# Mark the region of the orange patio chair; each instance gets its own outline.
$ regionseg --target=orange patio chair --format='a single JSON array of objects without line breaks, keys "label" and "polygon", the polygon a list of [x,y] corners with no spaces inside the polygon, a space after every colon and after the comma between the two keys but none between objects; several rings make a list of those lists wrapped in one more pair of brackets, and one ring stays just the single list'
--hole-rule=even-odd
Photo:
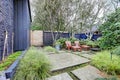
[{"label": "orange patio chair", "polygon": [[75,52],[77,50],[81,51],[82,49],[79,43],[79,41],[75,41],[74,44],[76,45],[72,46],[72,48]]},{"label": "orange patio chair", "polygon": [[66,47],[69,51],[72,47],[72,46],[70,41],[65,41]]}]

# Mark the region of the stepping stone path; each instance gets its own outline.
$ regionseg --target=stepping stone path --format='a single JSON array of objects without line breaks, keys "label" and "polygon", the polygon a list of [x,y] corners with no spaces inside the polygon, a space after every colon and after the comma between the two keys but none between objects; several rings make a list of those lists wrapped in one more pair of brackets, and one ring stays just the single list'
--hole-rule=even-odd
[{"label": "stepping stone path", "polygon": [[81,64],[90,62],[91,61],[87,59],[74,54],[66,53],[60,53],[58,54],[52,54],[47,56],[50,58],[50,59],[53,66],[53,69],[52,67],[51,71],[55,71],[63,69],[74,66],[79,65]]},{"label": "stepping stone path", "polygon": [[54,76],[51,77],[45,80],[74,80],[67,74],[69,73],[64,73]]},{"label": "stepping stone path", "polygon": [[[52,72],[56,71],[59,72],[61,70],[68,69],[66,68],[77,66],[75,65],[79,65],[90,62],[90,60],[93,55],[90,54],[90,52],[88,53],[84,51],[83,53],[78,52],[76,53],[66,52],[63,51],[59,52],[59,54],[49,54],[48,57],[50,60],[53,67],[51,70]],[[48,80],[75,80],[73,79],[78,80],[95,80],[97,78],[102,78],[102,75],[100,75],[101,73],[99,70],[92,66],[88,65],[88,66],[77,68],[78,69],[71,71],[73,70],[70,70],[64,73],[60,73],[55,76],[53,76],[49,78],[45,79]],[[71,76],[67,73],[69,72],[72,76]],[[82,56],[84,57],[81,57]]]},{"label": "stepping stone path", "polygon": [[99,74],[101,73],[99,70],[92,66],[88,65],[89,66],[86,66],[82,68],[72,71],[72,72],[75,76],[81,80],[95,80],[97,78],[101,78],[103,77]]}]

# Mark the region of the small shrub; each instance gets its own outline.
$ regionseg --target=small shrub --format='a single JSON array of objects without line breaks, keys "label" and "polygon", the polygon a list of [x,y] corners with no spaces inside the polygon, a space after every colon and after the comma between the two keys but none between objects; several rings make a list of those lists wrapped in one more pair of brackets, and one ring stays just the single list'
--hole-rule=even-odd
[{"label": "small shrub", "polygon": [[66,44],[65,46],[65,41],[70,41],[72,44],[76,41],[80,41],[78,39],[74,38],[61,38],[56,41],[60,42],[61,46],[61,48],[65,48]]},{"label": "small shrub", "polygon": [[87,40],[80,40],[80,44],[84,44],[92,47],[98,47],[99,46],[97,41],[93,41],[89,39],[85,39]]},{"label": "small shrub", "polygon": [[82,39],[79,41],[81,45],[85,45],[86,43],[86,41]]},{"label": "small shrub", "polygon": [[21,52],[19,51],[17,52],[16,52],[7,57],[1,64],[0,62],[0,71],[7,69],[18,57],[19,55],[20,57]]},{"label": "small shrub", "polygon": [[66,38],[61,38],[59,39],[55,42],[60,42],[61,48],[65,48],[65,41],[69,40]]},{"label": "small shrub", "polygon": [[76,38],[71,37],[73,38],[68,38],[69,41],[71,41],[71,43],[75,43],[73,42],[78,41],[80,40]]},{"label": "small shrub", "polygon": [[92,64],[101,70],[108,72],[106,73],[115,74],[119,74],[120,72],[120,57],[115,55],[112,56],[112,60],[111,58],[110,51],[101,51],[103,52],[98,52],[92,59]]},{"label": "small shrub", "polygon": [[34,48],[30,48],[27,52],[23,59],[21,61],[18,67],[15,75],[14,80],[45,80],[46,77],[49,76],[50,67],[50,63],[48,59],[43,52],[44,51],[39,51],[38,49]]},{"label": "small shrub", "polygon": [[118,47],[117,48],[113,50],[113,54],[119,55],[120,57],[120,46]]},{"label": "small shrub", "polygon": [[44,46],[44,51],[49,52],[57,52],[56,49],[50,46],[46,46],[45,48]]}]

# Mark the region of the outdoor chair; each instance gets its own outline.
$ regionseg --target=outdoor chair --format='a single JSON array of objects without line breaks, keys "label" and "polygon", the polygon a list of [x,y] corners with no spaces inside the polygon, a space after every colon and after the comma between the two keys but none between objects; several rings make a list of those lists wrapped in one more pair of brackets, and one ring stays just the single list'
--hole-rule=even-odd
[{"label": "outdoor chair", "polygon": [[76,41],[74,42],[75,46],[80,46],[80,45],[79,41]]},{"label": "outdoor chair", "polygon": [[70,41],[65,41],[66,47],[69,51],[72,47],[72,46]]},{"label": "outdoor chair", "polygon": [[71,41],[66,41],[66,43],[65,41],[66,47],[69,51],[71,49],[75,51],[79,50],[80,52],[82,49],[80,46],[79,41],[75,41],[73,46],[71,43]]},{"label": "outdoor chair", "polygon": [[74,44],[76,45],[72,46],[72,49],[75,51],[79,50],[80,52],[82,49],[79,43],[79,41],[75,41]]}]

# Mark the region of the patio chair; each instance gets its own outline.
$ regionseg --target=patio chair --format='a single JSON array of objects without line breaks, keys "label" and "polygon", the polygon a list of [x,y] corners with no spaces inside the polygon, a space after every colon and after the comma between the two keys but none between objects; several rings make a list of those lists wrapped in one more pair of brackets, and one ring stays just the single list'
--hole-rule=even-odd
[{"label": "patio chair", "polygon": [[65,41],[66,47],[69,51],[72,47],[72,46],[70,41]]},{"label": "patio chair", "polygon": [[79,41],[75,41],[74,44],[76,45],[72,46],[72,48],[75,52],[77,50],[81,51],[82,49],[79,43]]},{"label": "patio chair", "polygon": [[80,44],[79,41],[76,41],[74,42],[75,46],[79,46],[80,48]]}]

